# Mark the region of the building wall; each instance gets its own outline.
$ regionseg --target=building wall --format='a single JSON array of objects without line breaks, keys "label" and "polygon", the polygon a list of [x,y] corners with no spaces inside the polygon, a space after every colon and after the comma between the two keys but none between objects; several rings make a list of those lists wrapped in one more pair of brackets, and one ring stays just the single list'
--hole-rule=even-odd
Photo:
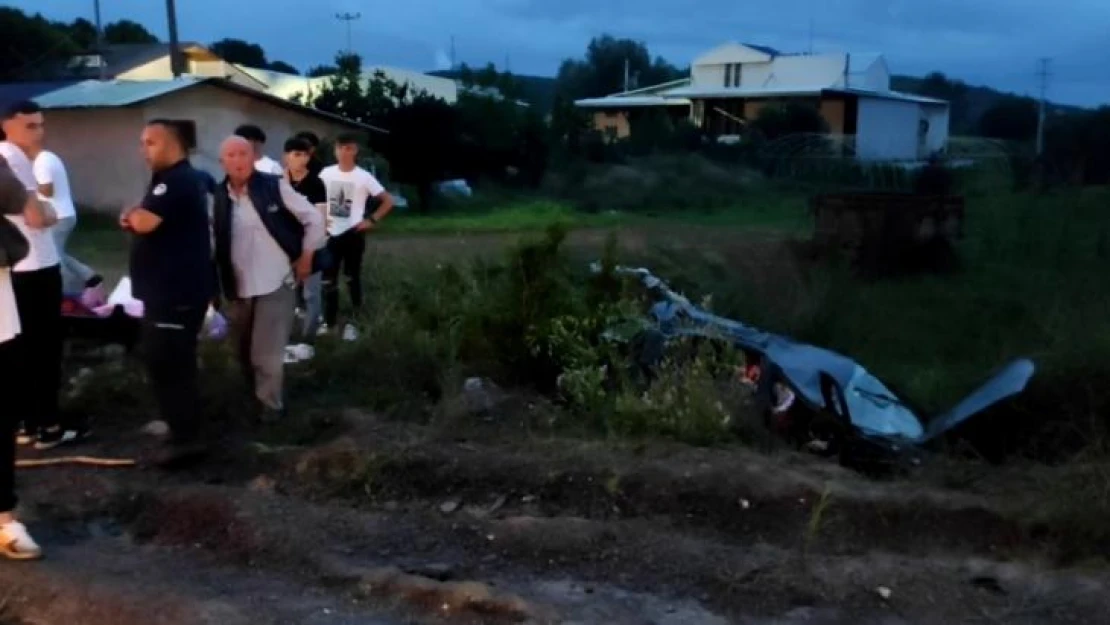
[{"label": "building wall", "polygon": [[793,87],[831,86],[838,81],[842,81],[846,62],[846,54],[813,56],[778,56],[770,63],[749,64],[743,67],[741,77],[741,89],[754,89],[774,87]]},{"label": "building wall", "polygon": [[46,112],[47,128],[47,147],[56,153],[64,161],[76,202],[80,205],[108,213],[115,213],[140,201],[149,179],[149,174],[139,151],[139,139],[143,122],[141,112],[134,108],[50,110]]},{"label": "building wall", "polygon": [[200,85],[175,94],[154,100],[142,108],[143,118],[167,117],[177,119],[189,119],[197,122],[197,151],[194,157],[194,165],[216,175],[220,173],[218,164],[219,146],[240,124],[249,123],[257,125],[267,134],[266,154],[280,161],[284,141],[298,131],[311,130],[322,138],[334,137],[348,128],[344,125],[308,115],[245,95],[209,85]]},{"label": "building wall", "polygon": [[615,138],[625,138],[629,136],[631,132],[628,111],[596,111],[593,116],[593,128],[608,136],[615,134]]},{"label": "building wall", "polygon": [[950,113],[948,105],[923,105],[922,109],[925,119],[929,122],[929,126],[926,137],[926,148],[930,153],[946,150],[948,142]]},{"label": "building wall", "polygon": [[922,116],[922,107],[919,103],[885,99],[860,97],[859,101],[856,146],[857,157],[861,160],[915,160],[921,157],[919,146],[919,129]]},{"label": "building wall", "polygon": [[839,135],[845,133],[845,119],[846,105],[844,100],[836,99],[823,99],[820,104],[819,110],[829,127],[829,133]]},{"label": "building wall", "polygon": [[169,55],[167,55],[125,72],[120,73],[117,78],[125,80],[164,80],[172,78],[172,68],[170,62]]}]

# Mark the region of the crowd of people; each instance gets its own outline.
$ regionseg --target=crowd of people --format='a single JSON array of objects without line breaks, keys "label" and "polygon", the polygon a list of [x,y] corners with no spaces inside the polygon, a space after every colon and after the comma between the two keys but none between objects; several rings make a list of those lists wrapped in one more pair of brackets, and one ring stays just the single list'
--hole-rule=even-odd
[{"label": "crowd of people", "polygon": [[[221,182],[190,164],[190,155],[197,146],[193,124],[173,119],[154,119],[141,128],[140,149],[151,173],[144,198],[121,212],[118,223],[131,239],[129,270],[133,296],[143,303],[140,346],[159,417],[143,429],[162,438],[153,463],[168,468],[183,466],[207,453],[199,394],[198,343],[204,321],[214,307],[227,318],[246,382],[257,401],[259,421],[280,421],[286,413],[283,365],[312,357],[315,338],[334,331],[346,341],[358,339],[357,318],[363,299],[361,271],[366,235],[393,209],[393,199],[372,174],[358,165],[360,137],[347,133],[334,138],[336,164],[324,168],[318,154],[320,139],[311,132],[301,132],[284,142],[283,165],[265,155],[266,134],[256,125],[243,125],[221,143],[219,158],[225,176]],[[0,423],[5,429],[0,448],[0,554],[11,559],[38,559],[42,551],[16,516],[15,461],[18,443],[45,450],[87,438],[87,424],[65,422],[59,406],[64,336],[61,308],[63,292],[80,292],[82,301],[103,302],[103,277],[66,252],[69,239],[78,221],[64,162],[46,148],[46,120],[40,107],[27,100],[3,110],[0,151],[0,287],[0,378],[8,389],[0,406]],[[340,276],[346,284],[351,305],[340,328]]]}]

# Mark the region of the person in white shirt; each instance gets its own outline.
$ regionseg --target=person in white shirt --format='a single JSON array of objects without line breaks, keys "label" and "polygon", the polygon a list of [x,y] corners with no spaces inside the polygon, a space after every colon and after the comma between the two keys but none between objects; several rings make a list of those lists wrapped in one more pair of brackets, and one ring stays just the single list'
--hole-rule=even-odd
[{"label": "person in white shirt", "polygon": [[[21,379],[20,370],[23,364],[17,339],[21,331],[20,315],[11,280],[11,268],[3,265],[0,269],[0,379],[5,380],[5,397],[0,403],[0,422],[6,435],[0,438],[0,555],[11,559],[28,560],[41,557],[42,550],[15,516],[17,501],[15,490],[16,430],[21,417],[15,397],[21,394],[20,387],[15,385],[15,381]],[[0,212],[15,225],[17,217],[31,223],[44,223],[47,218],[39,202],[28,191],[25,184],[16,177],[5,161],[0,161]]]},{"label": "person in white shirt", "polygon": [[230,137],[221,146],[221,162],[228,176],[216,190],[214,206],[215,255],[222,293],[229,303],[229,319],[237,343],[242,368],[261,407],[263,421],[273,421],[284,415],[283,374],[285,348],[294,324],[295,285],[311,276],[314,253],[323,245],[325,237],[324,215],[284,179],[265,175],[252,168],[252,147],[241,137]]},{"label": "person in white shirt", "polygon": [[280,163],[264,154],[263,150],[267,140],[266,135],[262,129],[256,125],[246,124],[240,126],[235,130],[234,135],[244,138],[252,145],[254,157],[254,166],[257,171],[268,174],[280,176],[284,176],[284,169]]},{"label": "person in white shirt", "polygon": [[[102,291],[103,278],[92,269],[67,253],[67,243],[77,224],[77,215],[67,172],[63,162],[54,152],[44,149],[34,158],[33,169],[38,186],[39,200],[49,202],[59,221],[52,227],[52,234],[60,261],[64,292],[83,291],[86,295],[89,290]],[[89,298],[83,296],[83,301]]]},{"label": "person in white shirt", "polygon": [[[340,271],[345,275],[352,308],[350,317],[343,331],[343,340],[357,340],[358,333],[351,320],[356,316],[362,304],[361,268],[365,247],[365,234],[377,226],[393,207],[393,198],[373,175],[356,164],[360,142],[355,134],[342,134],[335,140],[335,153],[337,164],[323,169],[319,176],[326,184],[328,205],[327,230],[329,236],[327,245],[332,261],[323,276],[325,320],[324,331],[335,326],[338,319],[339,298],[338,283]],[[365,214],[369,198],[377,200],[378,206],[371,215]]]},{"label": "person in white shirt", "polygon": [[[58,221],[50,206],[42,206],[43,220],[26,216],[7,216],[28,240],[30,250],[26,257],[12,268],[12,283],[19,311],[22,332],[14,341],[22,359],[16,379],[11,381],[11,388],[20,389],[11,399],[26,428],[26,435],[20,441],[29,443],[33,438],[37,449],[50,449],[85,434],[84,429],[65,431],[61,425],[58,394],[61,382],[62,335],[61,311],[62,285],[59,256],[50,229]],[[44,133],[44,118],[41,108],[32,101],[14,103],[3,112],[2,125],[7,141],[0,143],[0,153],[29,193],[37,194],[38,186],[33,170],[32,158],[41,150]]]}]

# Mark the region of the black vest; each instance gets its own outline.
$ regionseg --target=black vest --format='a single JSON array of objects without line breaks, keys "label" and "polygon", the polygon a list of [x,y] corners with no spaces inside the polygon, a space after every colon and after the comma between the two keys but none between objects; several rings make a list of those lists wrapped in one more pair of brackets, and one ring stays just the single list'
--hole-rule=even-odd
[{"label": "black vest", "polygon": [[[247,193],[266,230],[288,257],[291,263],[302,255],[303,249],[304,226],[287,208],[283,202],[280,190],[281,177],[256,171],[248,180]],[[213,224],[216,262],[223,294],[229,299],[238,299],[237,286],[231,260],[233,203],[229,195],[226,178],[215,190],[213,209]]]}]

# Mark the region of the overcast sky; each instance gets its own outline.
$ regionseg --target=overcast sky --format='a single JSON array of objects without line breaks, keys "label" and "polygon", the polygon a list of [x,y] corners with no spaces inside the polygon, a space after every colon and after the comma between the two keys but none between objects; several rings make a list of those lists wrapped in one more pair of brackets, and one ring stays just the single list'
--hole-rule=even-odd
[{"label": "overcast sky", "polygon": [[[553,75],[563,57],[582,55],[590,37],[603,33],[645,41],[651,51],[683,67],[704,50],[730,40],[759,43],[788,51],[806,51],[812,43],[814,51],[883,52],[893,73],[920,75],[935,69],[973,83],[1032,94],[1040,89],[1036,74],[1038,57],[1053,58],[1048,94],[1055,101],[1088,105],[1110,103],[1110,0],[840,0],[688,0],[691,9],[678,0],[240,0],[177,0],[180,38],[208,43],[229,36],[262,44],[271,60],[284,60],[302,69],[330,61],[337,50],[346,47],[346,30],[335,14],[342,12],[362,13],[351,25],[355,50],[367,62],[428,71],[449,65],[452,35],[458,62],[481,65],[490,60],[517,73]],[[101,0],[104,22],[127,18],[139,21],[163,39],[168,29],[162,0]],[[94,0],[7,0],[3,3],[41,12],[54,19],[92,18]]]}]

